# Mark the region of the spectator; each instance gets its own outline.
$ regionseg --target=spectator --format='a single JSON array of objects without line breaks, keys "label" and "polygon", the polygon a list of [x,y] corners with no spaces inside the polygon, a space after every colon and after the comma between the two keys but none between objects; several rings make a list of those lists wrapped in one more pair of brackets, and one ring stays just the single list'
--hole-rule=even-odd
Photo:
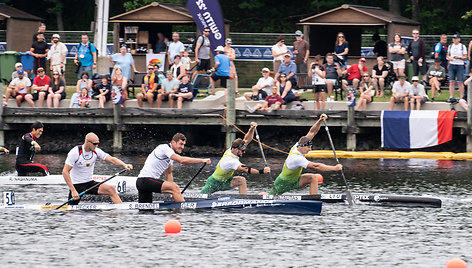
[{"label": "spectator", "polygon": [[164,35],[163,33],[159,32],[157,35],[158,40],[157,41],[155,45],[155,48],[154,53],[158,53],[165,52],[167,48],[168,40]]},{"label": "spectator", "polygon": [[210,56],[210,41],[209,37],[210,33],[210,29],[209,27],[205,27],[203,31],[202,35],[197,38],[195,50],[195,60],[197,64],[197,71],[193,73],[192,79],[193,81],[198,72],[207,71],[211,69]]},{"label": "spectator", "polygon": [[235,66],[234,61],[236,58],[235,50],[231,47],[232,41],[229,37],[225,41],[225,45],[224,49],[225,55],[227,55],[229,57],[230,61],[230,76],[229,74],[230,79],[234,79],[235,81],[235,93],[238,94],[239,94],[238,87],[238,77]]},{"label": "spectator", "polygon": [[469,72],[469,77],[464,83],[466,87],[466,90],[464,91],[464,95],[459,101],[460,106],[466,111],[468,111],[468,89],[471,85],[472,86],[471,82],[472,80],[472,71]]},{"label": "spectator", "polygon": [[133,57],[132,57],[131,53],[127,53],[127,46],[126,44],[122,44],[120,48],[120,53],[116,53],[108,57],[108,58],[113,65],[118,65],[120,68],[121,66],[122,74],[128,81],[130,79],[131,75],[131,68],[133,68],[133,70],[136,74],[138,72],[136,69]]},{"label": "spectator", "polygon": [[45,70],[43,67],[39,67],[36,71],[38,75],[34,78],[32,89],[35,92],[32,94],[27,94],[25,97],[26,101],[31,105],[31,107],[35,108],[35,106],[34,101],[38,100],[39,104],[39,107],[42,108],[44,103],[45,98],[46,99],[49,92],[50,78],[45,74]]},{"label": "spectator", "polygon": [[362,78],[362,80],[360,86],[360,96],[356,105],[355,108],[356,112],[361,106],[363,111],[366,111],[366,107],[367,103],[373,102],[374,96],[374,83],[371,79],[369,74],[367,73],[363,73]]},{"label": "spectator", "polygon": [[46,58],[48,54],[49,48],[48,44],[45,42],[44,35],[43,33],[38,33],[37,36],[37,41],[33,42],[32,46],[30,49],[30,55],[34,57],[34,62],[33,67],[35,71],[36,76],[37,74],[37,69],[41,67],[46,70]]},{"label": "spectator", "polygon": [[68,50],[64,43],[60,42],[60,35],[58,34],[53,34],[52,39],[52,44],[50,48],[50,56],[51,54],[50,63],[50,69],[51,73],[52,73],[56,72],[60,74],[61,78],[64,79],[65,70],[66,62],[66,56],[68,52]]},{"label": "spectator", "polygon": [[264,67],[261,72],[262,76],[258,81],[256,85],[252,86],[252,92],[248,92],[244,94],[244,97],[248,100],[256,100],[254,101],[263,100],[268,96],[269,96],[271,91],[271,87],[274,86],[274,80],[270,75],[270,71],[268,68]]},{"label": "spectator", "polygon": [[146,99],[151,109],[153,107],[153,103],[157,98],[157,89],[159,84],[159,80],[158,75],[153,71],[155,70],[154,65],[150,64],[149,64],[147,69],[147,73],[143,78],[142,85],[141,83],[141,88],[142,92],[138,93],[136,96],[137,102],[139,107],[143,109],[143,101]]},{"label": "spectator", "polygon": [[214,96],[215,92],[215,83],[216,81],[221,79],[221,88],[222,86],[225,90],[225,94],[226,93],[227,81],[228,78],[229,80],[230,70],[230,61],[229,57],[225,55],[223,46],[219,46],[214,50],[218,53],[217,54],[214,59],[215,61],[215,71],[212,75],[210,80],[212,88],[212,93]]},{"label": "spectator", "polygon": [[22,63],[18,62],[15,65],[15,70],[16,71],[12,72],[11,79],[12,82],[14,79],[20,77],[18,76],[18,72],[19,70],[23,70],[23,66]]},{"label": "spectator", "polygon": [[454,97],[455,83],[457,82],[461,98],[463,97],[464,91],[464,83],[463,85],[464,77],[464,72],[465,68],[464,66],[464,62],[467,58],[467,54],[466,47],[460,42],[461,38],[459,34],[455,34],[453,37],[453,44],[449,45],[447,53],[449,62],[449,85],[450,99]]},{"label": "spectator", "polygon": [[276,80],[278,80],[278,78],[282,73],[286,75],[287,79],[290,81],[293,88],[295,87],[297,83],[296,66],[291,60],[291,54],[287,52],[284,56],[284,60],[282,64],[280,66],[274,78]]},{"label": "spectator", "polygon": [[326,61],[326,62],[323,66],[325,67],[326,71],[327,96],[327,100],[328,102],[332,100],[333,99],[334,101],[334,97],[331,96],[333,89],[334,86],[338,86],[338,80],[342,73],[342,71],[341,67],[338,63],[334,62],[334,55],[331,53],[327,53],[325,57]]},{"label": "spectator", "polygon": [[47,104],[48,108],[52,108],[53,103],[54,104],[54,108],[58,108],[59,107],[59,103],[61,100],[66,98],[65,83],[64,79],[61,77],[59,72],[55,71],[54,70],[53,75],[48,88],[49,93],[47,97]]},{"label": "spectator", "polygon": [[81,109],[82,108],[89,108],[89,106],[91,102],[91,97],[88,93],[87,89],[86,88],[82,88],[80,95],[78,98],[78,103]]},{"label": "spectator", "polygon": [[95,90],[99,91],[94,93],[93,98],[98,99],[99,103],[99,108],[104,108],[105,103],[109,101],[111,98],[111,86],[108,80],[108,76],[102,76],[100,85],[97,85]]},{"label": "spectator", "polygon": [[185,50],[183,54],[183,56],[181,60],[182,64],[184,67],[185,73],[189,74],[191,69],[191,64],[195,63],[195,61],[191,61],[190,57],[189,56],[189,51],[187,50]]},{"label": "spectator", "polygon": [[346,86],[351,85],[356,89],[358,88],[360,80],[361,80],[361,74],[367,72],[368,68],[364,65],[366,61],[366,59],[364,58],[360,58],[358,64],[354,64],[342,73],[347,74],[349,74],[347,78],[342,80],[343,87],[346,92],[348,87]]},{"label": "spectator", "polygon": [[285,44],[284,45],[285,39],[281,36],[280,35],[277,39],[277,43],[271,48],[272,52],[273,60],[273,68],[274,72],[277,72],[280,66],[284,59],[284,55],[288,53],[289,53],[289,51]]},{"label": "spectator", "polygon": [[311,65],[308,71],[308,76],[312,77],[312,84],[314,87],[313,91],[314,93],[314,98],[316,105],[316,109],[320,110],[320,109],[324,111],[325,107],[326,77],[326,69],[322,64],[321,55],[315,56],[315,61]]},{"label": "spectator", "polygon": [[29,78],[25,74],[24,70],[21,69],[17,71],[18,77],[12,80],[9,85],[6,91],[5,95],[5,99],[3,103],[4,107],[5,106],[9,105],[7,103],[10,96],[15,97],[17,104],[18,107],[21,107],[21,103],[26,100],[25,99],[26,95],[31,93],[31,82]]},{"label": "spectator", "polygon": [[111,77],[112,94],[115,94],[113,99],[115,104],[121,104],[121,107],[126,107],[125,103],[128,97],[127,90],[128,79],[125,77],[123,75],[121,67],[115,65],[112,73]]},{"label": "spectator", "polygon": [[398,76],[399,80],[394,83],[392,89],[392,96],[390,99],[390,110],[392,111],[394,107],[394,104],[403,101],[404,103],[404,110],[407,111],[408,109],[408,98],[409,92],[411,85],[409,82],[405,81],[405,76],[406,75],[402,74]]},{"label": "spectator", "polygon": [[340,32],[337,35],[336,41],[335,43],[334,50],[333,54],[335,55],[342,60],[342,66],[340,66],[344,69],[347,68],[348,59],[349,47],[349,43],[346,39],[344,33]]},{"label": "spectator", "polygon": [[435,45],[434,52],[434,56],[435,60],[437,58],[441,59],[441,66],[445,69],[447,70],[448,66],[447,53],[447,45],[446,47],[447,40],[447,36],[446,34],[442,34],[439,42]]},{"label": "spectator", "polygon": [[258,104],[253,108],[249,106],[247,106],[249,112],[252,113],[257,110],[271,112],[275,110],[279,110],[284,102],[282,98],[278,93],[278,91],[277,86],[271,86],[271,94],[266,97],[265,100],[264,104]]},{"label": "spectator", "polygon": [[293,53],[295,56],[295,63],[297,68],[298,78],[298,86],[307,85],[307,61],[309,57],[309,43],[305,40],[303,40],[303,33],[299,30],[295,31],[296,40],[293,44]]},{"label": "spectator", "polygon": [[412,84],[409,91],[410,104],[410,108],[412,111],[415,107],[415,102],[416,104],[416,110],[420,110],[422,104],[424,104],[427,100],[428,102],[428,97],[426,93],[423,85],[419,83],[419,77],[417,76],[413,76],[412,79]]},{"label": "spectator", "polygon": [[74,63],[79,66],[78,73],[78,79],[80,79],[83,72],[87,72],[87,74],[92,75],[93,71],[96,67],[97,59],[97,51],[93,43],[89,42],[88,36],[85,34],[81,36],[81,43],[77,47],[77,51],[74,59]]},{"label": "spectator", "polygon": [[469,41],[468,50],[468,57],[469,61],[468,62],[468,66],[467,71],[468,71],[472,70],[472,65],[471,61],[472,57],[471,58],[472,48],[472,40]]},{"label": "spectator", "polygon": [[421,72],[423,81],[427,80],[426,79],[426,74],[425,47],[425,43],[423,39],[419,38],[419,30],[417,29],[413,29],[412,32],[413,39],[408,46],[407,51],[409,55],[413,65],[414,76],[418,76],[420,71]]},{"label": "spectator", "polygon": [[177,100],[177,107],[178,109],[182,109],[183,103],[185,101],[192,101],[194,96],[193,91],[193,86],[191,82],[190,83],[190,78],[188,74],[184,74],[182,78],[182,82],[179,86],[177,91],[176,94],[171,94],[170,97],[169,103],[171,107],[174,107],[174,101]]},{"label": "spectator", "polygon": [[[44,34],[46,30],[46,24],[44,23],[40,23],[38,27],[38,30],[33,36],[32,42],[35,43],[33,42],[37,41],[37,34],[41,33]],[[46,38],[44,38],[44,41],[47,42]]]},{"label": "spectator", "polygon": [[427,78],[428,82],[431,87],[431,96],[432,94],[431,102],[434,102],[435,91],[437,90],[439,95],[441,92],[441,83],[445,80],[446,76],[446,72],[445,68],[440,65],[442,61],[439,57],[434,60],[434,65],[431,66],[427,72]]},{"label": "spectator", "polygon": [[181,60],[181,56],[179,55],[175,55],[174,63],[173,64],[170,69],[173,73],[173,77],[179,80],[180,81],[182,77],[186,74],[185,71],[185,67],[182,65]]},{"label": "spectator", "polygon": [[395,73],[397,77],[401,74],[404,74],[405,66],[405,60],[404,55],[406,50],[406,46],[405,45],[402,41],[401,39],[401,35],[397,32],[394,36],[394,40],[393,42],[389,44],[390,60],[393,64],[393,68]]},{"label": "spectator", "polygon": [[[164,101],[169,101],[169,95],[177,93],[179,85],[179,81],[175,78],[173,77],[172,70],[171,72],[170,70],[166,72],[166,78],[168,79],[164,79],[161,83],[161,87],[158,91],[157,100],[157,108],[161,108],[163,100]],[[172,108],[174,107],[169,107]]]},{"label": "spectator", "polygon": [[387,50],[388,46],[386,42],[382,40],[381,39],[378,33],[375,33],[372,37],[372,39],[375,43],[373,51],[376,58],[377,57],[381,56],[383,57],[387,57]]},{"label": "spectator", "polygon": [[167,55],[169,65],[170,67],[173,63],[174,58],[178,55],[178,56],[182,57],[185,50],[185,46],[184,45],[180,40],[180,38],[179,33],[175,32],[172,35],[172,40],[169,44]]},{"label": "spectator", "polygon": [[[382,56],[378,56],[380,57],[377,57],[377,65],[374,66],[372,72],[372,78],[377,98],[378,97],[383,97],[384,95],[384,89],[386,85],[386,80],[388,73],[388,68],[384,63],[384,59]],[[380,89],[380,94],[379,91],[379,87]]]},{"label": "spectator", "polygon": [[282,109],[286,109],[287,104],[295,100],[296,99],[295,95],[292,90],[292,82],[287,79],[287,75],[285,73],[281,73],[278,78],[277,80],[277,84],[276,85],[280,95],[284,101],[282,104]]},{"label": "spectator", "polygon": [[91,94],[92,86],[92,81],[93,80],[89,79],[89,74],[85,71],[83,71],[81,75],[79,80],[77,82],[76,87],[76,91],[71,97],[69,108],[78,108],[79,106],[78,98],[80,97],[83,88],[86,88],[89,93],[90,94]]}]

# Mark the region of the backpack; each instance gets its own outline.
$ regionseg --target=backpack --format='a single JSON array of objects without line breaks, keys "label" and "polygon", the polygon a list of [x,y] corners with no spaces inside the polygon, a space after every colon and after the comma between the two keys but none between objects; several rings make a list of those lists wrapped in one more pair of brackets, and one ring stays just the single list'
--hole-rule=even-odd
[{"label": "backpack", "polygon": [[[433,45],[431,51],[430,50],[430,55],[431,59],[433,59],[434,61],[435,57],[435,48],[438,43],[437,43]],[[442,47],[441,45],[441,49],[442,51]]]},{"label": "backpack", "polygon": [[202,39],[206,38],[202,35],[201,35],[199,36],[198,36],[194,39],[192,43],[189,47],[189,49],[194,53],[195,51],[195,47],[196,49],[197,42],[199,38],[200,37],[204,38]]}]

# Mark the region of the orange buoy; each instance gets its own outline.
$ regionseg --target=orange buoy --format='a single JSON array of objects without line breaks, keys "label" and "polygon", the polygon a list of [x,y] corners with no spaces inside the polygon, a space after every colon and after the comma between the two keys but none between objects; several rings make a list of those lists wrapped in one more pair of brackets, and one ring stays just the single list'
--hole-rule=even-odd
[{"label": "orange buoy", "polygon": [[320,174],[316,174],[316,176],[318,183],[323,183],[323,176]]},{"label": "orange buoy", "polygon": [[172,234],[176,234],[181,232],[181,225],[179,221],[175,220],[171,220],[167,221],[164,227],[165,233]]},{"label": "orange buoy", "polygon": [[450,260],[449,260],[446,266],[446,268],[467,268],[467,266],[466,262],[459,258],[454,258]]}]

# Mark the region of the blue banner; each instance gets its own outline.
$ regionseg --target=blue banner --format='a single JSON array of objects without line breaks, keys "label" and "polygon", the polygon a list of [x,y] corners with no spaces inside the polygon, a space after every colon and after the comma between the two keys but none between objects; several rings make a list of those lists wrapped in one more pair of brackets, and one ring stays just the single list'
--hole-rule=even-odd
[{"label": "blue banner", "polygon": [[199,30],[202,32],[205,27],[210,27],[210,37],[209,35],[211,52],[215,54],[215,50],[219,45],[224,46],[225,39],[225,35],[223,15],[218,0],[189,0],[186,6],[188,10],[191,14]]}]

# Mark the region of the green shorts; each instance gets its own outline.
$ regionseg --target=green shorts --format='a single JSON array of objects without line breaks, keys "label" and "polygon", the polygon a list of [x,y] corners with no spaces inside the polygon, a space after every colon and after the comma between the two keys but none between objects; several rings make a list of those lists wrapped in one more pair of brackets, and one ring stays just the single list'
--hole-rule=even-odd
[{"label": "green shorts", "polygon": [[[296,179],[289,179],[283,178],[279,176],[275,179],[274,185],[277,191],[277,194],[280,195],[284,193],[295,189],[299,189],[300,188],[299,184],[300,176]],[[269,193],[270,195],[274,195],[275,193],[274,189],[272,188]]]},{"label": "green shorts", "polygon": [[220,181],[216,180],[213,176],[210,176],[207,180],[205,185],[203,189],[201,191],[202,194],[210,194],[214,193],[218,191],[223,191],[232,189],[231,188],[231,186],[232,178],[225,182]]}]

